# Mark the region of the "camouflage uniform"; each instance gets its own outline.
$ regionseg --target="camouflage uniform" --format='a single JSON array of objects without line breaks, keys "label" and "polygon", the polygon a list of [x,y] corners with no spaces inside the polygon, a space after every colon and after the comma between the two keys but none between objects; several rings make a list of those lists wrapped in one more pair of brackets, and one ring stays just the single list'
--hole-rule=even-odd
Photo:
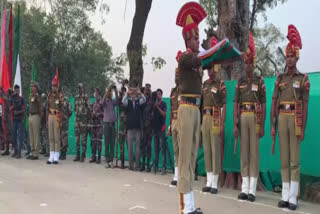
[{"label": "camouflage uniform", "polygon": [[5,152],[1,155],[9,155],[9,146],[11,141],[12,143],[12,130],[11,126],[10,107],[10,101],[11,91],[7,90],[9,91],[6,93],[1,93],[0,97],[2,98],[4,102],[3,107],[3,117],[5,136]]},{"label": "camouflage uniform", "polygon": [[[118,132],[119,138],[120,152],[121,168],[124,168],[124,147],[126,135],[126,108],[123,104],[122,102],[119,103],[119,127]],[[120,101],[123,99],[124,93],[120,93],[120,97],[119,99]]]},{"label": "camouflage uniform", "polygon": [[[83,162],[85,158],[86,151],[87,137],[87,126],[88,122],[89,104],[88,100],[87,95],[83,94],[82,96],[78,95],[75,97],[74,108],[76,116],[75,119],[75,128],[76,148],[76,157],[73,161],[79,161]],[[82,152],[80,161],[80,139],[81,137]]]},{"label": "camouflage uniform", "polygon": [[64,98],[64,100],[62,110],[62,123],[60,131],[61,143],[61,153],[60,160],[65,160],[66,158],[67,151],[68,147],[68,135],[69,119],[72,113],[72,111],[70,103],[68,99],[66,98]]},{"label": "camouflage uniform", "polygon": [[[90,130],[91,136],[91,142],[92,154],[92,158],[90,161],[91,163],[95,162],[97,163],[101,163],[102,140],[103,132],[103,127],[102,123],[103,119],[103,107],[101,103],[100,104],[100,99],[96,99],[96,101],[91,105],[91,122],[92,126],[90,127],[91,131]],[[98,151],[98,158],[96,158],[96,154]]]},{"label": "camouflage uniform", "polygon": [[49,155],[49,147],[48,134],[48,130],[46,126],[47,110],[46,111],[47,103],[46,96],[47,95],[43,94],[41,96],[43,100],[42,105],[42,112],[41,125],[40,142],[40,147],[41,149],[40,154],[44,154],[47,158]]},{"label": "camouflage uniform", "polygon": [[146,96],[146,102],[143,107],[143,139],[141,147],[142,157],[143,161],[142,165],[142,169],[144,169],[145,165],[145,159],[147,158],[146,163],[147,161],[147,171],[149,172],[151,171],[150,167],[151,149],[151,144],[153,127],[152,123],[153,119],[153,108],[154,110],[152,98],[151,96]]}]

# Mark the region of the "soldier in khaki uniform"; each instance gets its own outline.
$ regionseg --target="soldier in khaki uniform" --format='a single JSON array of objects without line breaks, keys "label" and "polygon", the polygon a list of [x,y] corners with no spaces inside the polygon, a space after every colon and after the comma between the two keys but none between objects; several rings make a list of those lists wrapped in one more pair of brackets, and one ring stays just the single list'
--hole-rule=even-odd
[{"label": "soldier in khaki uniform", "polygon": [[[265,104],[265,85],[262,77],[257,76],[253,73],[255,62],[255,57],[254,42],[251,33],[249,33],[249,42],[247,51],[244,57],[244,68],[246,73],[245,77],[240,78],[237,82],[235,92],[233,108],[234,124],[233,132],[235,137],[238,137],[237,125],[239,120],[240,126],[240,156],[241,164],[242,186],[241,192],[238,196],[238,199],[243,200],[255,201],[256,188],[259,172],[259,140],[264,134]],[[240,116],[238,118],[238,112],[240,112]]]},{"label": "soldier in khaki uniform", "polygon": [[198,24],[206,17],[206,13],[198,3],[192,2],[185,4],[180,10],[177,17],[177,25],[183,27],[183,38],[184,38],[187,50],[180,56],[178,65],[179,79],[179,90],[180,94],[179,98],[178,119],[178,138],[179,146],[178,169],[178,190],[180,194],[180,214],[198,214],[203,212],[199,209],[196,209],[194,203],[193,188],[193,184],[197,152],[200,137],[200,111],[199,111],[201,92],[203,71],[200,68],[200,61],[198,57],[199,47],[199,41]]},{"label": "soldier in khaki uniform", "polygon": [[61,118],[61,114],[63,102],[60,97],[58,90],[59,85],[58,74],[57,72],[56,75],[53,79],[52,82],[52,91],[49,93],[47,103],[47,110],[48,114],[47,122],[49,138],[49,143],[50,155],[47,164],[58,164],[59,159],[60,145],[60,136]]},{"label": "soldier in khaki uniform", "polygon": [[[175,73],[175,81],[176,87],[171,89],[170,100],[170,125],[169,125],[167,134],[172,136],[172,140],[174,153],[174,161],[175,167],[173,180],[171,181],[171,185],[176,186],[177,186],[178,178],[178,165],[179,153],[178,132],[178,126],[177,121],[178,117],[178,110],[179,104],[178,100],[179,92],[179,75],[178,68],[176,68]],[[177,54],[176,60],[179,62],[179,58],[182,53],[180,50]]]},{"label": "soldier in khaki uniform", "polygon": [[42,113],[41,104],[41,99],[39,95],[37,93],[37,83],[33,81],[31,83],[31,95],[29,99],[29,116],[28,120],[29,128],[29,137],[31,149],[31,154],[27,159],[35,160],[39,159],[39,155],[40,135],[40,130]]},{"label": "soldier in khaki uniform", "polygon": [[[204,82],[202,89],[202,110],[203,114],[202,125],[202,136],[204,148],[204,156],[207,175],[207,182],[206,186],[201,190],[204,192],[210,192],[213,194],[217,194],[218,190],[218,181],[220,170],[220,166],[221,140],[224,136],[224,125],[226,106],[226,91],[225,86],[223,81],[217,80],[215,76],[215,72],[218,72],[219,65],[215,65],[208,70],[209,79]],[[212,37],[210,41],[210,47],[212,47],[218,43],[215,37]]]},{"label": "soldier in khaki uniform", "polygon": [[306,122],[310,83],[306,74],[302,74],[297,71],[296,65],[299,58],[299,51],[302,47],[300,35],[296,28],[291,24],[288,29],[288,35],[289,43],[286,49],[286,72],[282,74],[278,75],[274,86],[274,90],[272,98],[271,117],[271,135],[274,141],[275,133],[275,121],[277,118],[278,124],[280,160],[281,166],[282,188],[282,200],[278,203],[278,207],[283,208],[288,208],[291,210],[295,210],[297,206],[297,198],[299,190],[299,182],[300,178],[299,161],[300,143],[303,139]]}]

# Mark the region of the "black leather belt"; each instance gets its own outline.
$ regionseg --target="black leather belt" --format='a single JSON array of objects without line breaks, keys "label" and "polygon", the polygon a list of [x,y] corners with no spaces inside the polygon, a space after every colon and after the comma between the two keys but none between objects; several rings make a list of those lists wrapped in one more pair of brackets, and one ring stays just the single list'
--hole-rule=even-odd
[{"label": "black leather belt", "polygon": [[194,97],[189,97],[181,96],[180,99],[181,102],[183,103],[192,104],[190,105],[195,105],[199,106],[200,104],[200,98]]}]

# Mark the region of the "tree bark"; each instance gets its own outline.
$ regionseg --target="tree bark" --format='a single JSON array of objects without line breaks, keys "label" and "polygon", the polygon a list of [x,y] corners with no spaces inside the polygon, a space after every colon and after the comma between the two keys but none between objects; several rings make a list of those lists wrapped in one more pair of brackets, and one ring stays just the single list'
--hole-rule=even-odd
[{"label": "tree bark", "polygon": [[[219,38],[228,38],[233,46],[237,48],[242,52],[246,51],[248,43],[249,21],[249,0],[218,0],[217,4],[218,14],[218,28],[217,33]],[[232,79],[236,79],[240,77],[244,74],[243,67],[243,63],[240,61],[234,63],[222,65],[221,70],[219,75],[221,79],[228,80]]]},{"label": "tree bark", "polygon": [[144,71],[143,70],[142,49],[142,45],[144,34],[146,23],[150,9],[152,4],[152,0],[135,0],[135,6],[136,4],[135,13],[133,20],[132,28],[129,42],[127,46],[127,54],[129,62],[130,71],[129,86],[134,88],[142,86],[143,79],[143,75]]}]

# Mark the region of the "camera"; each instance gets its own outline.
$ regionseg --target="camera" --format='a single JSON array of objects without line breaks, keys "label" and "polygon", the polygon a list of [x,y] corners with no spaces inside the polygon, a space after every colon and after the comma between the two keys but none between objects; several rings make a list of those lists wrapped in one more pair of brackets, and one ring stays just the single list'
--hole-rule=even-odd
[{"label": "camera", "polygon": [[157,92],[155,91],[153,92],[152,93],[152,102],[155,103],[157,102]]}]

